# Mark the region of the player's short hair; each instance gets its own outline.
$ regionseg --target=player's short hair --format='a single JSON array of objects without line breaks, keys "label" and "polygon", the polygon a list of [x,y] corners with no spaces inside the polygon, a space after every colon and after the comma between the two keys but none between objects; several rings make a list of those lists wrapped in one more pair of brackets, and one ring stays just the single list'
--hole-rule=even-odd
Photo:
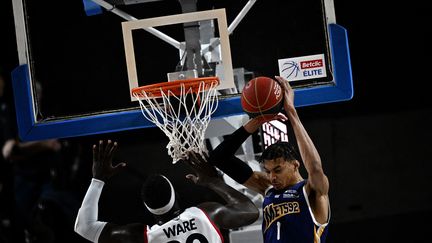
[{"label": "player's short hair", "polygon": [[143,201],[148,208],[157,209],[166,206],[170,201],[172,193],[171,189],[172,187],[169,182],[167,178],[159,174],[155,174],[149,176],[144,183],[141,190],[141,194]]},{"label": "player's short hair", "polygon": [[267,147],[263,152],[261,156],[260,161],[262,163],[266,160],[273,160],[278,158],[282,158],[286,160],[287,161],[299,160],[300,158],[295,148],[292,144],[288,142],[279,141]]}]

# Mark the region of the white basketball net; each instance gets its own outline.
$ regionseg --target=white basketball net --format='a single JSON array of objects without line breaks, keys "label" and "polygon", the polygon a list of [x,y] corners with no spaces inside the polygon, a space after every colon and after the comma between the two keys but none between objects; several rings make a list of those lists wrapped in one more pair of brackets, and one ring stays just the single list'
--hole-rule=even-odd
[{"label": "white basketball net", "polygon": [[[167,146],[168,153],[172,158],[174,163],[181,159],[185,159],[188,151],[192,151],[203,155],[208,152],[205,143],[205,132],[209,123],[211,116],[217,108],[218,104],[218,98],[216,92],[217,83],[207,84],[207,85],[201,81],[197,92],[193,92],[192,88],[186,89],[183,83],[181,86],[181,92],[178,96],[169,90],[164,92],[161,88],[162,98],[157,98],[153,97],[142,91],[141,96],[134,94],[135,98],[139,101],[141,110],[144,117],[155,124],[162,130],[169,139]],[[178,107],[174,107],[172,102],[179,102]]]}]

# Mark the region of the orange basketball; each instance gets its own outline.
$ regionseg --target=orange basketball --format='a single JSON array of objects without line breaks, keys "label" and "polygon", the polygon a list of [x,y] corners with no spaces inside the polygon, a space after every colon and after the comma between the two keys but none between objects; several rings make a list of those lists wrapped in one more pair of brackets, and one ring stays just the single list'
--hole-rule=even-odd
[{"label": "orange basketball", "polygon": [[251,117],[255,117],[260,115],[275,114],[279,113],[281,111],[283,104],[283,96],[282,89],[278,82],[272,78],[266,77],[257,77],[252,79],[247,83],[243,89],[241,96],[241,105],[243,110]]}]

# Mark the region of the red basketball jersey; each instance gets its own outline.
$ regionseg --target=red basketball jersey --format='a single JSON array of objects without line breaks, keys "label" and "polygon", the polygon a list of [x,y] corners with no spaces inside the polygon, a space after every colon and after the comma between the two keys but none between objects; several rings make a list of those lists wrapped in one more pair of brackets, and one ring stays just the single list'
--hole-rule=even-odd
[{"label": "red basketball jersey", "polygon": [[204,211],[196,207],[192,207],[187,209],[177,217],[169,221],[162,225],[154,225],[151,227],[147,227],[145,234],[146,234],[148,243],[152,243],[159,242],[157,243],[174,242],[182,243],[191,242],[200,242],[223,243],[223,238],[219,230],[213,222],[208,217]]}]

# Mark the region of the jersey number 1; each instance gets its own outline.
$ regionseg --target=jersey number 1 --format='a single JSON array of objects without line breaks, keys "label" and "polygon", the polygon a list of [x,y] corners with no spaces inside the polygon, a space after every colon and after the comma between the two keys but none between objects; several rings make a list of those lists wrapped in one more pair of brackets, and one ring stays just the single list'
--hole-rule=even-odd
[{"label": "jersey number 1", "polygon": [[277,225],[277,240],[280,240],[280,232],[281,224],[278,220]]}]

